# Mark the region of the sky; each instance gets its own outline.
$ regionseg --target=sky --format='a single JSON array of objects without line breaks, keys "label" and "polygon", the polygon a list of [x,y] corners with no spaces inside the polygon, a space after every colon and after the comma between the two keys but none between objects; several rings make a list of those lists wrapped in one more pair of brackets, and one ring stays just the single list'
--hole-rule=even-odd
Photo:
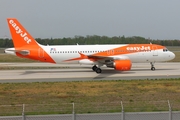
[{"label": "sky", "polygon": [[124,36],[126,37],[139,36],[152,39],[176,39],[180,40],[180,0],[0,0],[0,38],[6,37],[11,38],[6,18],[17,18],[19,21],[34,38],[63,38],[79,36],[95,35],[112,37],[115,36]]}]

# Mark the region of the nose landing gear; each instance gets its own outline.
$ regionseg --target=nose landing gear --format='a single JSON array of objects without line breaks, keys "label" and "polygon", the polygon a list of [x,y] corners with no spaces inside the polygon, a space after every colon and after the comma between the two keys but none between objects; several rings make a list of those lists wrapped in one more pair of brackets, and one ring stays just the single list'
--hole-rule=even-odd
[{"label": "nose landing gear", "polygon": [[155,71],[154,63],[153,62],[149,63],[151,64],[151,70],[154,71]]}]

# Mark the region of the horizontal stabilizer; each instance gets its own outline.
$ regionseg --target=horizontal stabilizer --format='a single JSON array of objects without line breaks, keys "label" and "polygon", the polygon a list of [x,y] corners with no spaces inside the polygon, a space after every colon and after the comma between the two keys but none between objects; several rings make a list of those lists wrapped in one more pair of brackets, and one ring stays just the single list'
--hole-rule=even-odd
[{"label": "horizontal stabilizer", "polygon": [[30,53],[30,51],[28,50],[17,50],[14,48],[8,48],[7,50],[6,48],[4,52],[8,54],[16,55],[16,53],[18,53],[22,55],[29,55]]}]

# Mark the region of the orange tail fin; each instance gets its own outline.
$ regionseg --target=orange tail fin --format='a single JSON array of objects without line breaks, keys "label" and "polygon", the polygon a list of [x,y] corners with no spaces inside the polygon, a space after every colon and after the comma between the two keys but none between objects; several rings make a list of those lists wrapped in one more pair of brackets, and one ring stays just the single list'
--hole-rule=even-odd
[{"label": "orange tail fin", "polygon": [[15,48],[17,48],[28,45],[38,45],[36,41],[34,39],[26,30],[18,21],[17,19],[13,18],[9,18],[7,19],[8,23],[8,27],[9,26],[12,37],[13,43]]},{"label": "orange tail fin", "polygon": [[[10,30],[13,42],[15,49],[10,48],[10,53],[14,52],[17,56],[25,58],[33,59],[34,60],[38,60],[44,62],[48,62],[55,63],[55,62],[48,53],[44,50],[42,45],[39,45],[36,41],[27,31],[18,21],[17,19],[13,18],[8,18],[7,20]],[[8,51],[7,49],[6,51]]]}]

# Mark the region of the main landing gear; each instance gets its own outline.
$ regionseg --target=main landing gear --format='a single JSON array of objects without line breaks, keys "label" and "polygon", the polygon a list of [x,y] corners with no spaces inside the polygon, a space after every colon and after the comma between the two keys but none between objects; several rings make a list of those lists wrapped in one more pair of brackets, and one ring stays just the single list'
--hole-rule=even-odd
[{"label": "main landing gear", "polygon": [[92,67],[92,70],[96,72],[97,73],[101,73],[102,71],[100,68],[95,65]]},{"label": "main landing gear", "polygon": [[151,64],[151,70],[154,71],[155,71],[154,63],[153,62],[149,63]]}]

